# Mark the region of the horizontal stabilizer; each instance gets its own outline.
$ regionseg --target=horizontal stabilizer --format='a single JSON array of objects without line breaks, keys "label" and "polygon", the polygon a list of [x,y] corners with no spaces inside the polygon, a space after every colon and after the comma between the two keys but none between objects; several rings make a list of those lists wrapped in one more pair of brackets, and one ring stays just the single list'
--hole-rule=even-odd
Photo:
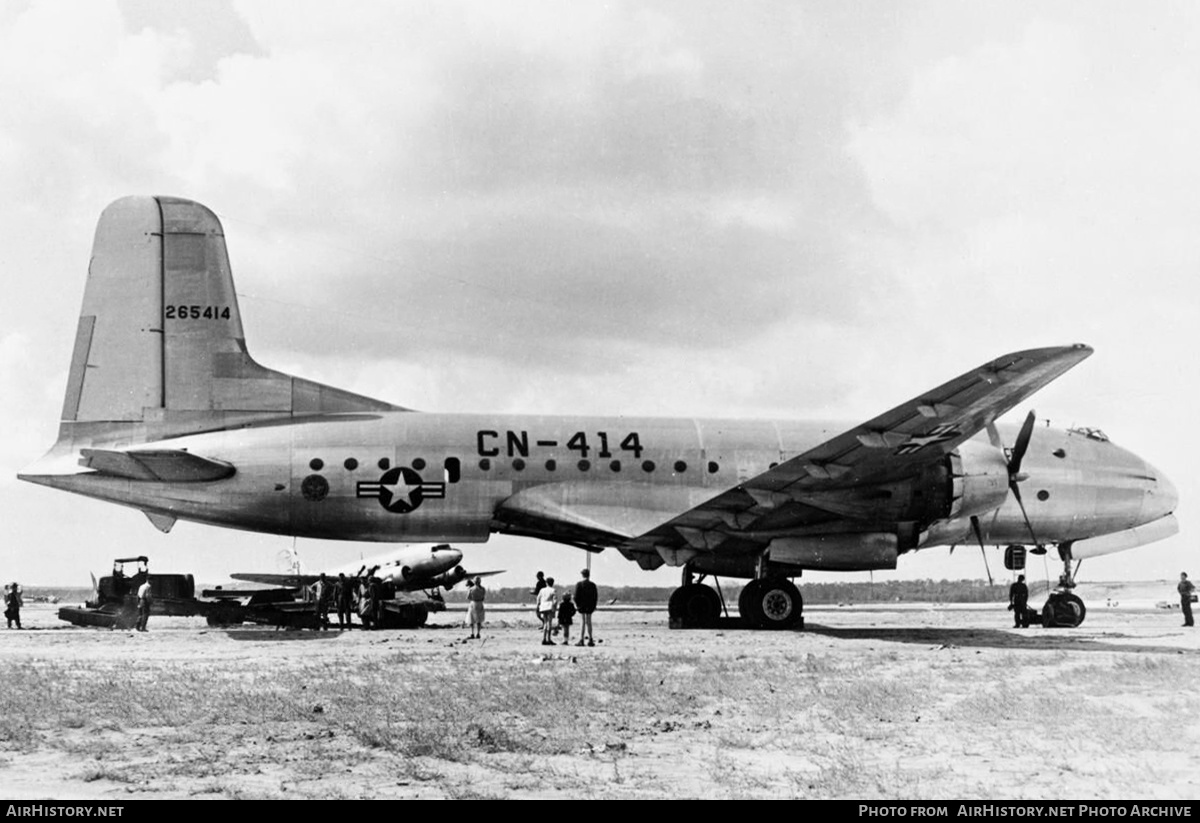
[{"label": "horizontal stabilizer", "polygon": [[159,450],[125,451],[86,448],[81,450],[82,458],[79,463],[102,474],[142,481],[171,482],[202,482],[219,480],[232,476],[236,470],[232,464],[222,461],[203,457],[181,450]]}]

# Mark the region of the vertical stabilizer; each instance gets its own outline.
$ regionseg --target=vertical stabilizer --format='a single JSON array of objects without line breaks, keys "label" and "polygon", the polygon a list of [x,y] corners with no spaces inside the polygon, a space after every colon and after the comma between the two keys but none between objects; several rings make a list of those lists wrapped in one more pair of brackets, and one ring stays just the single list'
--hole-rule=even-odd
[{"label": "vertical stabilizer", "polygon": [[222,228],[217,216],[203,205],[177,197],[125,197],[106,208],[98,223],[62,413],[60,441],[107,440],[144,441],[295,414],[402,410],[390,404],[261,367],[248,354]]}]

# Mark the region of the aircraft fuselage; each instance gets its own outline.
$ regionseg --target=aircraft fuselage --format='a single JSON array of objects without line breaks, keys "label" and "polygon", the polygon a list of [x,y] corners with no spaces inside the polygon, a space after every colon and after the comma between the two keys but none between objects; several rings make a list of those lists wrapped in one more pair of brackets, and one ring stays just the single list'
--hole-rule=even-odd
[{"label": "aircraft fuselage", "polygon": [[[629,418],[595,418],[382,412],[333,415],[205,433],[128,446],[131,451],[174,448],[236,466],[233,476],[209,482],[167,483],[119,478],[69,467],[71,455],[59,444],[59,469],[48,473],[31,466],[22,476],[39,483],[164,515],[228,527],[314,538],[394,542],[444,541],[481,542],[504,526],[494,519],[497,506],[521,491],[539,487],[585,513],[588,506],[648,512],[661,522],[850,428],[842,423]],[[1081,432],[1036,427],[1023,466],[1023,500],[1040,541],[1055,543],[1126,530],[1171,513],[1174,491],[1154,468],[1129,451]],[[899,485],[881,484],[879,520],[912,520],[921,527],[920,547],[972,541],[968,510],[952,515],[950,467]],[[986,480],[1001,493],[979,510],[983,537],[988,543],[1029,542],[1029,530],[1016,503],[1008,495],[1003,452],[981,434],[959,447],[964,473]],[[626,529],[598,528],[595,548],[641,533],[632,520]],[[1016,429],[1001,427],[1003,442],[1012,443]]]}]

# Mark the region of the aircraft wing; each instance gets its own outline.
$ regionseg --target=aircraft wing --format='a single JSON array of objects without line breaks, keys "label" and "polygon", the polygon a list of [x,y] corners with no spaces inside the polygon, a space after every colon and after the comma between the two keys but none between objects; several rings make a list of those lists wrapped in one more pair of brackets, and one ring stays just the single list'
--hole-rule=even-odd
[{"label": "aircraft wing", "polygon": [[318,575],[286,573],[282,574],[274,573],[234,573],[229,576],[235,580],[251,582],[287,588],[297,588],[312,585],[319,579]]},{"label": "aircraft wing", "polygon": [[[638,536],[628,547],[646,551],[672,547],[713,548],[730,536],[752,529],[765,532],[764,523],[774,511],[797,505],[850,519],[867,512],[878,513],[874,492],[883,484],[918,477],[924,469],[994,422],[994,420],[1090,355],[1091,347],[1077,345],[1015,352],[990,361],[822,443],[737,486],[720,493]],[[768,528],[787,528],[789,524],[778,518]]]}]

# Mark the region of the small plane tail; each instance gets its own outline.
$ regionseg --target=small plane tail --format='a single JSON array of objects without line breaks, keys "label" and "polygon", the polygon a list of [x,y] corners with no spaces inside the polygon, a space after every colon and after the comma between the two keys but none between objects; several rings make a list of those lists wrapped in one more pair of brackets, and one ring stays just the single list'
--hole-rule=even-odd
[{"label": "small plane tail", "polygon": [[97,227],[61,418],[59,443],[99,442],[115,437],[125,442],[142,442],[272,418],[327,413],[398,410],[397,406],[264,368],[248,354],[221,223],[213,212],[196,202],[172,197],[135,196],[117,200],[103,211]]}]

